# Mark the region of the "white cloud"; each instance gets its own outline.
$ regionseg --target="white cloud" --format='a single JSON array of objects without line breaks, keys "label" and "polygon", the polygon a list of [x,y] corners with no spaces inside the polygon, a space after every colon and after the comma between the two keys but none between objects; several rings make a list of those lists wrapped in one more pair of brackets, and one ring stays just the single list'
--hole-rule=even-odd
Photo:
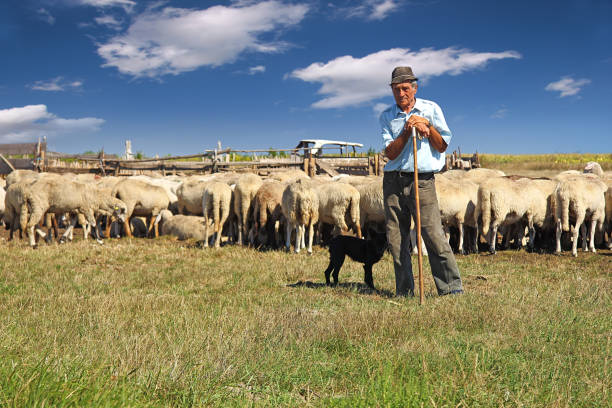
[{"label": "white cloud", "polygon": [[46,91],[56,91],[79,90],[82,88],[83,82],[78,80],[72,81],[65,81],[61,75],[57,77],[49,80],[42,80],[26,86],[33,90]]},{"label": "white cloud", "polygon": [[388,107],[390,106],[390,104],[382,103],[376,103],[372,108],[374,113],[376,117],[379,117],[382,112]]},{"label": "white cloud", "polygon": [[560,92],[560,97],[563,97],[575,95],[581,91],[582,87],[592,82],[588,79],[578,79],[576,80],[568,76],[562,78],[558,81],[550,83],[545,87],[545,90],[550,91],[556,91]]},{"label": "white cloud", "polygon": [[502,119],[506,117],[509,111],[507,108],[503,107],[494,112],[490,117],[494,119]]},{"label": "white cloud", "polygon": [[423,80],[442,75],[458,75],[466,71],[484,67],[490,61],[508,58],[522,58],[517,51],[507,51],[495,53],[487,52],[480,53],[465,49],[451,47],[437,50],[430,48],[426,48],[416,51],[400,48],[384,50],[358,58],[349,55],[339,57],[326,63],[316,62],[305,68],[295,70],[287,76],[322,85],[317,93],[325,97],[311,105],[316,108],[335,108],[358,105],[390,94],[389,85],[392,67],[405,65],[412,66],[418,78]]},{"label": "white cloud", "polygon": [[[352,6],[344,7],[338,7],[333,14],[337,17],[352,18],[363,18],[369,20],[384,20],[388,15],[399,7],[403,0],[362,0],[358,2],[351,1]],[[330,3],[327,5],[332,8],[336,8],[336,4]]]},{"label": "white cloud", "polygon": [[249,74],[252,75],[259,73],[262,73],[266,71],[266,67],[262,65],[257,65],[259,66],[250,67],[249,70]]},{"label": "white cloud", "polygon": [[61,118],[47,111],[47,106],[43,104],[38,105],[31,105],[6,109],[0,109],[0,142],[5,143],[35,140],[39,137],[46,136],[61,135],[76,132],[83,133],[97,131],[104,122],[103,119],[89,117],[77,119],[69,119]]},{"label": "white cloud", "polygon": [[215,6],[201,10],[184,9],[168,7],[161,10],[150,10],[134,18],[133,22],[125,34],[114,37],[108,42],[99,46],[98,53],[105,61],[104,67],[116,67],[120,72],[136,77],[157,77],[167,74],[176,74],[194,70],[203,66],[213,67],[233,62],[242,54],[246,52],[274,53],[282,51],[288,47],[287,43],[273,40],[267,41],[261,38],[265,34],[278,35],[279,30],[296,25],[303,19],[308,10],[308,5],[287,4],[274,0],[241,6]]},{"label": "white cloud", "polygon": [[113,16],[109,15],[102,15],[104,16],[97,17],[93,20],[99,25],[103,25],[107,26],[112,29],[119,30],[121,29],[121,26],[122,22],[117,19]]},{"label": "white cloud", "polygon": [[73,0],[79,5],[91,6],[95,7],[100,8],[121,7],[129,13],[136,4],[136,2],[132,0]]},{"label": "white cloud", "polygon": [[35,12],[37,13],[39,18],[51,25],[54,25],[55,21],[55,17],[51,15],[49,11],[44,8],[40,8]]}]

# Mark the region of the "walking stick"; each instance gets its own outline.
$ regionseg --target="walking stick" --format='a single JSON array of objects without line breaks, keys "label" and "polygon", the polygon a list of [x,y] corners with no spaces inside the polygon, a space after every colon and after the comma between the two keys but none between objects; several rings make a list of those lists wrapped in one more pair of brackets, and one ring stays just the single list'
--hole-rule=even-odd
[{"label": "walking stick", "polygon": [[417,151],[417,130],[413,125],[412,130],[413,149],[414,161],[414,184],[416,207],[416,217],[417,239],[418,262],[419,278],[419,303],[421,306],[424,302],[424,287],[423,278],[422,259],[421,236],[420,202],[419,198],[418,181]]}]

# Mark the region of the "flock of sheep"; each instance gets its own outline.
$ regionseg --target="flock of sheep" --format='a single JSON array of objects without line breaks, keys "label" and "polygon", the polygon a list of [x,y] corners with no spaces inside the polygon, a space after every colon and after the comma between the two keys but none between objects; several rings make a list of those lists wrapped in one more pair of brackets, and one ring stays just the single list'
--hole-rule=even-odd
[{"label": "flock of sheep", "polygon": [[[164,177],[133,176],[129,177],[100,177],[89,174],[84,175],[41,173],[21,170],[9,174],[0,193],[0,214],[12,240],[14,231],[27,234],[31,246],[36,247],[37,236],[50,241],[53,235],[61,241],[72,240],[73,229],[78,223],[82,226],[85,239],[92,234],[100,243],[103,237],[173,235],[181,239],[194,238],[219,248],[223,237],[230,242],[277,248],[284,246],[289,250],[293,238],[295,253],[306,247],[311,254],[313,241],[324,242],[326,234],[352,233],[361,238],[363,231],[384,231],[384,215],[382,177],[367,176],[309,177],[302,171],[278,172],[265,179],[251,173],[218,173],[210,175],[183,177],[176,176]],[[566,171],[551,179],[507,176],[501,171],[488,169],[454,170],[436,174],[436,188],[443,225],[449,238],[452,230],[458,253],[477,252],[481,234],[488,244],[490,252],[494,253],[500,236],[503,242],[520,248],[527,242],[529,250],[549,248],[561,253],[562,245],[571,246],[573,255],[577,254],[578,234],[580,230],[583,249],[595,252],[595,244],[612,247],[612,176],[605,174],[597,163],[589,163],[584,172]],[[57,222],[63,222],[67,227],[60,238],[57,232]]]}]

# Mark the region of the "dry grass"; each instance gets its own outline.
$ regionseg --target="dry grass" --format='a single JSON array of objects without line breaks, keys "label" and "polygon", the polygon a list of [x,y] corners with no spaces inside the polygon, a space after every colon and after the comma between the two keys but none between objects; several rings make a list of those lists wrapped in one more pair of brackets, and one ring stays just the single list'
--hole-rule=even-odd
[{"label": "dry grass", "polygon": [[612,154],[538,154],[528,155],[480,154],[479,156],[482,167],[498,169],[510,174],[529,176],[552,177],[564,170],[577,170],[582,171],[587,163],[591,161],[598,162],[604,171],[612,171]]},{"label": "dry grass", "polygon": [[457,297],[434,297],[433,280],[426,264],[426,304],[421,308],[415,299],[393,299],[394,279],[389,254],[375,268],[374,281],[380,291],[372,293],[362,285],[362,266],[347,260],[341,274],[339,288],[321,286],[328,253],[318,247],[312,256],[260,251],[227,246],[217,250],[202,250],[193,243],[181,243],[164,238],[157,240],[113,240],[102,246],[86,242],[28,250],[23,242],[0,246],[0,406],[89,405],[132,406],[453,406],[610,406],[612,380],[608,365],[612,332],[610,293],[611,289],[612,253],[580,254],[578,258],[507,251],[494,256],[482,255],[458,256],[467,294]]}]

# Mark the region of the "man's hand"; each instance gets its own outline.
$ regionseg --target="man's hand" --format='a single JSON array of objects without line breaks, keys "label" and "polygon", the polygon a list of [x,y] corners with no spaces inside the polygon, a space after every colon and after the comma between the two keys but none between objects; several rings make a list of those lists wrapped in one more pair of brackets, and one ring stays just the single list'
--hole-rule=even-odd
[{"label": "man's hand", "polygon": [[430,125],[429,121],[425,118],[416,115],[412,115],[408,120],[406,124],[407,127],[415,127],[419,133],[423,137],[430,137]]}]

